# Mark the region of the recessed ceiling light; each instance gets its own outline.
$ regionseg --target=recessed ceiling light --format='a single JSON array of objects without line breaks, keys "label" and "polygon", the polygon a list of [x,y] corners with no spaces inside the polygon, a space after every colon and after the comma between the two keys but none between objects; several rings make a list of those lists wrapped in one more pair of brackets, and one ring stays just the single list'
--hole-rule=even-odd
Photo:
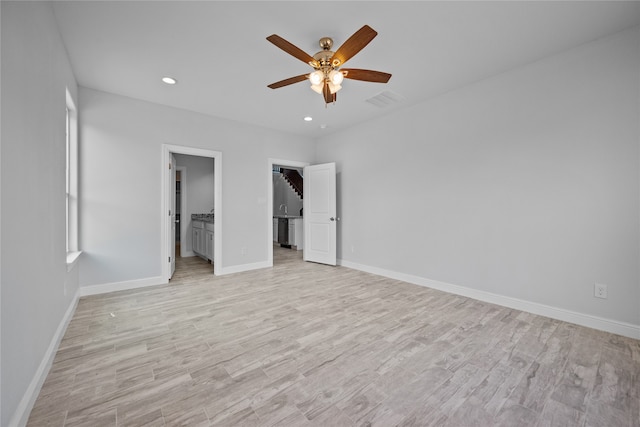
[{"label": "recessed ceiling light", "polygon": [[162,80],[165,83],[171,85],[173,85],[177,83],[177,80],[171,77],[163,77]]},{"label": "recessed ceiling light", "polygon": [[307,121],[308,122],[313,120],[313,118],[309,116],[305,116],[307,117],[304,117],[304,121]]}]

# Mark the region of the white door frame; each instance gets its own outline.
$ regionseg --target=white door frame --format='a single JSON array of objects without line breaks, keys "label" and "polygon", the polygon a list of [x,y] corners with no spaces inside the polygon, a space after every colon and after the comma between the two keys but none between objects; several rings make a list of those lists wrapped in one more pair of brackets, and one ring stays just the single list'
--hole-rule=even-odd
[{"label": "white door frame", "polygon": [[267,261],[268,267],[273,267],[273,166],[276,165],[288,167],[301,168],[310,165],[310,163],[297,161],[268,158],[267,202],[268,211],[267,214],[267,257],[268,255]]},{"label": "white door frame", "polygon": [[175,272],[176,260],[175,244],[176,242],[175,238],[176,228],[176,211],[177,207],[176,202],[176,172],[177,162],[175,156],[172,152],[171,156],[170,167],[170,199],[169,203],[170,213],[169,217],[170,219],[170,239],[169,258],[170,260],[169,281]]},{"label": "white door frame", "polygon": [[168,166],[170,162],[171,154],[181,154],[212,158],[214,159],[214,201],[215,211],[214,234],[214,275],[220,275],[222,270],[221,260],[222,260],[222,184],[222,152],[199,148],[167,144],[162,144],[161,185],[161,264],[162,278],[164,283],[168,283],[170,271],[169,264],[170,245],[172,241],[171,236],[171,227],[167,218],[171,201],[170,194],[170,184],[171,174]]}]

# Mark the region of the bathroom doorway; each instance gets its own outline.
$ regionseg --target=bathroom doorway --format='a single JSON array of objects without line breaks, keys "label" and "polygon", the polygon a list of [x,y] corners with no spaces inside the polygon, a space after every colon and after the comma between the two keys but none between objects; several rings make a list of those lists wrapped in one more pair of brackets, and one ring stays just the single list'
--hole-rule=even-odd
[{"label": "bathroom doorway", "polygon": [[[161,251],[162,273],[163,280],[168,283],[171,276],[171,263],[176,261],[173,252],[176,248],[175,214],[173,216],[172,204],[176,199],[176,193],[173,188],[176,181],[172,181],[172,156],[181,155],[203,157],[213,161],[214,168],[213,205],[215,209],[215,219],[212,223],[211,241],[206,253],[210,250],[213,266],[213,275],[219,275],[222,270],[221,260],[222,240],[222,202],[221,198],[222,180],[222,153],[215,151],[191,147],[162,144],[162,168],[163,172],[162,189],[162,216],[168,219],[162,225],[161,243]],[[180,230],[180,251],[182,256],[186,255],[185,237],[190,235],[186,219],[189,215],[186,208],[188,202],[185,183],[187,178],[185,169],[181,174],[180,199],[182,207],[179,226]],[[213,216],[212,208],[207,204],[207,211]]]}]

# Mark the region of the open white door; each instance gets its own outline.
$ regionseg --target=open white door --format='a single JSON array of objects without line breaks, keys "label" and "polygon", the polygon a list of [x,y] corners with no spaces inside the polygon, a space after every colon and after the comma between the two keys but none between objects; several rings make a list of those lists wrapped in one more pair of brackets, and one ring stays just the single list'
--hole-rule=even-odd
[{"label": "open white door", "polygon": [[339,219],[336,215],[336,178],[335,163],[322,164],[304,167],[304,205],[305,241],[303,259],[309,261],[336,266],[336,224]]},{"label": "open white door", "polygon": [[170,189],[171,193],[170,200],[171,200],[170,205],[169,219],[170,223],[171,236],[169,240],[171,245],[169,253],[170,255],[170,269],[169,278],[170,280],[175,271],[175,259],[176,255],[175,251],[176,243],[176,176],[176,160],[174,154],[171,155],[170,170]]}]

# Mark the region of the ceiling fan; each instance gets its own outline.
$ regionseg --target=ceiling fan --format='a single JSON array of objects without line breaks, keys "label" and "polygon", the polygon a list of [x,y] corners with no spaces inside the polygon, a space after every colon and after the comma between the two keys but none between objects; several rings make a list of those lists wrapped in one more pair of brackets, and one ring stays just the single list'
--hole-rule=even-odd
[{"label": "ceiling fan", "polygon": [[333,40],[328,37],[324,37],[319,40],[320,46],[323,50],[311,56],[302,50],[276,34],[269,36],[267,40],[291,55],[313,67],[315,71],[282,80],[268,85],[271,90],[307,80],[311,82],[311,89],[324,96],[325,105],[336,101],[336,94],[341,88],[341,84],[344,78],[370,82],[387,83],[392,74],[372,70],[340,68],[344,63],[355,55],[377,36],[377,32],[367,25],[364,25],[340,46],[335,52],[331,51]]}]

